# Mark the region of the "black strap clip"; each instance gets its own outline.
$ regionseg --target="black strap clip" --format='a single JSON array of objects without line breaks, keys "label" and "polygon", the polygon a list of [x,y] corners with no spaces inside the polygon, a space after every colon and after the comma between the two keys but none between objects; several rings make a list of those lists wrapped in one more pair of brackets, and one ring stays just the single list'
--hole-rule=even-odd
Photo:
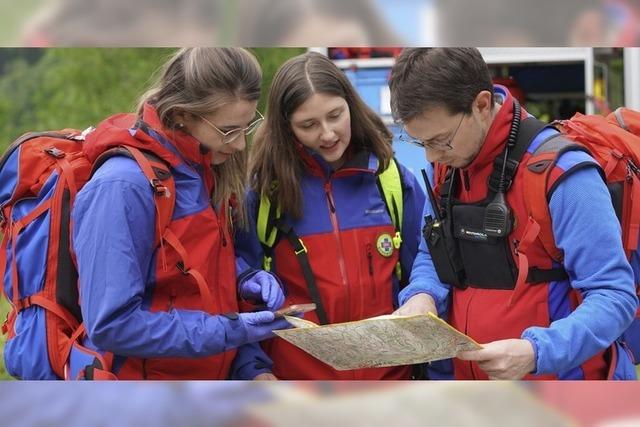
[{"label": "black strap clip", "polygon": [[[491,192],[496,193],[498,190],[501,172],[504,159],[502,155],[495,158],[494,163],[493,171],[489,178],[488,186]],[[505,163],[504,189],[505,193],[511,186],[519,164],[517,160],[508,158]]]},{"label": "black strap clip", "polygon": [[183,275],[189,275],[189,273],[190,269],[186,269],[183,261],[181,261],[177,263],[176,266]]}]

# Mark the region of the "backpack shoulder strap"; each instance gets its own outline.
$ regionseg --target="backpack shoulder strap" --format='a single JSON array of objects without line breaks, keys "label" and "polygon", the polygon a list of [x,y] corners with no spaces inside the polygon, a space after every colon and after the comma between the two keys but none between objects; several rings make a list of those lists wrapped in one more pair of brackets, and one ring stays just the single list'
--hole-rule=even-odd
[{"label": "backpack shoulder strap", "polygon": [[274,226],[275,220],[281,217],[281,211],[278,205],[272,204],[270,198],[264,194],[260,199],[257,221],[257,232],[260,242],[269,247],[273,247],[276,241],[277,231],[276,227]]},{"label": "backpack shoulder strap", "polygon": [[125,156],[135,160],[138,164],[149,183],[153,191],[157,217],[156,225],[157,224],[155,245],[161,245],[164,232],[168,227],[172,218],[175,205],[175,181],[168,165],[161,158],[150,152],[144,151],[137,148],[129,146],[121,146],[109,150],[99,156],[95,161],[92,168],[91,177],[99,167],[111,157],[120,156]]},{"label": "backpack shoulder strap", "polygon": [[540,141],[533,141],[534,149],[531,157],[527,162],[523,177],[523,185],[528,191],[529,196],[524,198],[526,209],[529,215],[540,227],[538,238],[543,245],[547,253],[557,262],[562,262],[564,253],[555,245],[548,202],[549,189],[552,183],[552,173],[560,156],[566,152],[574,150],[585,150],[583,147],[569,140],[559,133],[554,132],[549,135],[539,134]]},{"label": "backpack shoulder strap", "polygon": [[316,307],[315,311],[321,325],[329,324],[327,315],[316,283],[315,276],[310,263],[307,249],[293,228],[279,217],[275,222],[275,226],[280,233],[288,240],[294,251],[296,258],[300,265],[310,296]]},{"label": "backpack shoulder strap", "polygon": [[396,229],[400,232],[402,231],[403,207],[403,187],[400,170],[395,159],[393,157],[390,161],[388,168],[378,175],[377,181],[393,223]]},{"label": "backpack shoulder strap", "polygon": [[[402,237],[403,207],[403,184],[400,170],[396,160],[392,158],[387,168],[377,176],[377,184],[395,229],[395,235],[392,240],[395,248],[400,249],[402,241]],[[400,281],[402,278],[402,269],[400,261],[397,262],[395,272]]]},{"label": "backpack shoulder strap", "polygon": [[[272,203],[268,196],[263,195],[260,199],[257,222],[257,230],[258,238],[263,248],[264,254],[263,268],[267,271],[271,271],[272,265],[273,249],[279,236],[285,237],[289,242],[300,265],[311,299],[316,305],[316,313],[321,325],[328,324],[328,318],[316,283],[315,276],[310,264],[307,249],[293,228],[281,218],[281,211],[279,207]],[[271,190],[275,189],[275,183]]]},{"label": "backpack shoulder strap", "polygon": [[[271,271],[273,248],[278,238],[278,230],[275,225],[277,220],[281,218],[281,211],[280,207],[272,203],[268,195],[261,195],[259,201],[256,230],[259,241],[262,245],[264,254],[263,267],[266,271]],[[277,183],[274,182],[271,186],[272,193],[277,187]]]},{"label": "backpack shoulder strap", "polygon": [[[547,124],[533,117],[528,117],[520,122],[518,132],[513,146],[504,148],[509,150],[506,163],[504,165],[504,190],[508,191],[512,183],[521,160],[534,139],[547,125]],[[493,169],[488,180],[488,199],[493,199],[498,190],[499,185],[502,172],[504,157],[504,152],[494,159]]]}]

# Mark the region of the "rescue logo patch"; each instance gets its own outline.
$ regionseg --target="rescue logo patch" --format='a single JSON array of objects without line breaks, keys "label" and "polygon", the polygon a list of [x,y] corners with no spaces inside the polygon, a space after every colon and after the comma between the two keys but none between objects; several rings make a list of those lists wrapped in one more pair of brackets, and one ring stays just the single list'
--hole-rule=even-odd
[{"label": "rescue logo patch", "polygon": [[389,234],[383,234],[378,237],[376,245],[378,251],[382,256],[387,257],[392,257],[394,247],[393,243],[392,238]]}]

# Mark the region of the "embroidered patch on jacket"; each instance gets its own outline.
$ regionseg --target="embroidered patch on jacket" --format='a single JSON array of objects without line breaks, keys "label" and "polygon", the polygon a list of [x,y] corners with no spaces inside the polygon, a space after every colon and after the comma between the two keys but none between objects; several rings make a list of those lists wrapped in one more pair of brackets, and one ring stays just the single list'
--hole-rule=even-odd
[{"label": "embroidered patch on jacket", "polygon": [[382,256],[387,257],[391,257],[393,253],[394,248],[392,238],[389,234],[383,234],[378,237],[376,245],[378,251]]}]

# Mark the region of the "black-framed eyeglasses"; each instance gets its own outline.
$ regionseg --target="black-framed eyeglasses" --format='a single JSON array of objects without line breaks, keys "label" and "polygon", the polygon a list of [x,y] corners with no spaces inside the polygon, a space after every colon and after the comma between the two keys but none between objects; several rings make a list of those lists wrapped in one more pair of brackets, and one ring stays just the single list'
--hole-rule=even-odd
[{"label": "black-framed eyeglasses", "polygon": [[425,148],[436,150],[449,150],[453,149],[452,144],[455,138],[463,120],[466,115],[463,113],[459,122],[448,141],[443,143],[441,142],[426,142],[411,136],[403,129],[399,137],[400,140],[420,147]]},{"label": "black-framed eyeglasses", "polygon": [[222,141],[225,145],[230,143],[236,140],[239,136],[243,134],[247,136],[253,133],[257,129],[259,124],[264,120],[264,116],[260,112],[256,110],[256,117],[247,127],[243,128],[238,128],[232,129],[226,132],[222,131],[218,127],[202,116],[197,116],[202,120],[209,125],[219,133],[222,137]]}]

